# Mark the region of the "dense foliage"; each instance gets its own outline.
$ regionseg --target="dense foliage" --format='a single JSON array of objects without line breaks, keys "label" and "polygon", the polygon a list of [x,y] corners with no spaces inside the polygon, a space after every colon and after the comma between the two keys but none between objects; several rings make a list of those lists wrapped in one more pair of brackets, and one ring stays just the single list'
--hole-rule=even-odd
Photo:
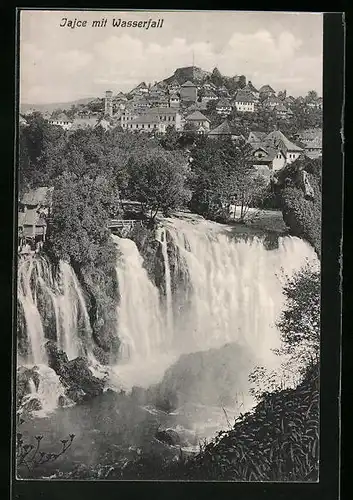
[{"label": "dense foliage", "polygon": [[186,188],[186,182],[188,174],[188,167],[187,162],[181,153],[170,153],[160,148],[150,152],[143,158],[131,158],[128,164],[129,183],[128,190],[131,197],[137,201],[141,202],[142,206],[148,208],[150,215],[150,219],[154,220],[157,214],[160,210],[167,215],[169,210],[185,206],[190,197],[190,193]]},{"label": "dense foliage", "polygon": [[[322,204],[321,186],[322,174],[321,159],[313,160],[306,158],[297,160],[280,171],[277,176],[275,188],[279,205],[282,211],[284,220],[290,228],[293,235],[304,238],[312,244],[320,256],[321,249],[321,226]],[[313,191],[313,195],[309,197],[305,193],[302,175],[303,170],[307,173],[308,180]]]},{"label": "dense foliage", "polygon": [[198,142],[191,151],[191,166],[192,170],[191,187],[193,194],[190,205],[195,212],[211,218],[223,217],[227,215],[231,204],[238,204],[241,208],[241,220],[245,216],[247,209],[257,203],[265,195],[267,184],[266,180],[257,174],[250,159],[250,152],[251,148],[244,140],[240,140],[235,144],[229,139],[206,140]]}]

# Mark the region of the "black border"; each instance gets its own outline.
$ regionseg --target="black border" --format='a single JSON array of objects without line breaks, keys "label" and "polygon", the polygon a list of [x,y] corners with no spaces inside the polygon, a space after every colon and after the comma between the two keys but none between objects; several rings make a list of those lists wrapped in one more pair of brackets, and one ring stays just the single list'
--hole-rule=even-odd
[{"label": "black border", "polygon": [[[343,166],[341,134],[344,87],[344,21],[341,13],[324,14],[324,120],[323,173],[322,290],[322,317],[323,333],[321,375],[321,443],[320,482],[316,484],[284,483],[210,483],[106,482],[83,482],[17,481],[12,477],[12,498],[26,500],[30,498],[60,500],[64,497],[93,498],[100,494],[108,498],[122,497],[129,498],[140,495],[153,498],[178,497],[188,494],[193,497],[210,496],[214,498],[221,498],[236,495],[242,499],[270,499],[303,500],[317,498],[321,500],[339,499],[339,407],[340,367],[341,352],[340,348],[341,318],[340,274],[342,224],[342,194]],[[12,36],[5,55],[5,71],[10,75],[8,95],[14,98],[3,101],[4,120],[0,121],[2,137],[9,137],[3,143],[9,147],[9,157],[11,166],[14,152],[14,129],[13,124],[17,122],[14,108],[15,96],[13,77],[16,61],[14,32]],[[1,261],[4,265],[1,282],[5,292],[2,296],[1,309],[7,318],[14,305],[11,266],[5,263],[13,261],[13,242],[8,238],[0,248]],[[5,234],[14,236],[15,216],[9,208],[15,201],[13,186],[13,169],[7,165],[3,168],[1,181],[6,193],[2,198],[7,208],[3,213],[10,213],[10,217],[5,219]],[[7,28],[15,26],[16,12],[11,10]],[[6,328],[9,344],[7,352],[11,350],[11,330]],[[9,362],[7,374],[13,373],[10,355]],[[10,408],[11,391],[6,405]]]}]

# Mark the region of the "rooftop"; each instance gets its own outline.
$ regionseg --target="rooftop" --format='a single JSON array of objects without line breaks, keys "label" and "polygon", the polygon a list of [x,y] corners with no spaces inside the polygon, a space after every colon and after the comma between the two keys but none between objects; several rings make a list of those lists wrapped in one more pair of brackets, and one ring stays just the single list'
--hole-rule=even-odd
[{"label": "rooftop", "polygon": [[235,102],[255,102],[256,100],[253,95],[249,92],[241,90],[239,90],[236,95],[235,99]]},{"label": "rooftop", "polygon": [[267,144],[278,149],[281,149],[285,151],[295,151],[300,152],[304,150],[298,146],[285,137],[285,135],[279,130],[274,130],[265,137],[267,138],[264,139]]},{"label": "rooftop", "polygon": [[196,87],[196,85],[190,81],[189,80],[187,81],[183,84],[182,83],[181,87]]},{"label": "rooftop", "polygon": [[204,115],[199,111],[194,111],[194,112],[187,116],[186,119],[188,121],[206,121],[210,122],[210,120]]},{"label": "rooftop", "polygon": [[209,132],[209,136],[225,136],[223,135],[231,136],[232,134],[231,128],[228,121],[226,119],[225,121],[220,124],[220,125]]},{"label": "rooftop", "polygon": [[23,226],[27,225],[34,226],[32,225],[41,226],[46,226],[46,222],[44,218],[41,218],[39,213],[34,209],[27,209],[27,211],[25,212],[19,212],[18,215],[18,226]]},{"label": "rooftop", "polygon": [[73,123],[72,122],[72,120],[64,113],[60,113],[59,115],[55,116],[55,115],[50,118],[50,121],[69,122]]},{"label": "rooftop", "polygon": [[29,191],[24,194],[20,200],[21,203],[25,205],[30,205],[35,206],[39,205],[46,206],[50,206],[52,201],[52,196],[54,188],[52,187],[40,187]]}]

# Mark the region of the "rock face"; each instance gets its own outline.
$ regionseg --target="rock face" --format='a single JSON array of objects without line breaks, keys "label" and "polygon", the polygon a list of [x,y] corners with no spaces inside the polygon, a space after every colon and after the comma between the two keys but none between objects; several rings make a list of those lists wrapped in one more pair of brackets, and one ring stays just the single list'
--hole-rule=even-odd
[{"label": "rock face", "polygon": [[23,399],[26,395],[31,393],[31,384],[32,382],[37,390],[40,381],[40,378],[38,373],[34,367],[29,369],[20,365],[17,370],[16,393],[16,399],[17,407],[19,407]]},{"label": "rock face", "polygon": [[321,160],[302,159],[296,161],[277,173],[274,179],[274,189],[280,206],[282,211],[284,221],[293,235],[305,239],[313,245],[319,257],[321,253],[321,219],[322,215],[321,204]]},{"label": "rock face", "polygon": [[181,444],[181,440],[179,434],[175,431],[172,429],[167,429],[165,430],[161,430],[157,431],[155,437],[160,441],[164,443],[172,446],[179,445]]},{"label": "rock face", "polygon": [[234,404],[238,393],[246,392],[248,387],[248,376],[256,361],[247,349],[235,343],[231,343],[219,348],[213,348],[208,350],[183,355],[166,371],[162,381],[153,388],[156,406],[168,412],[184,404],[191,403],[221,407]]},{"label": "rock face", "polygon": [[73,402],[80,403],[99,395],[103,392],[104,385],[104,381],[94,376],[89,368],[87,359],[83,357],[78,357],[72,360],[68,360],[67,356],[63,351],[59,350],[53,342],[48,341],[46,347],[49,367],[55,371],[66,389],[66,394]]}]

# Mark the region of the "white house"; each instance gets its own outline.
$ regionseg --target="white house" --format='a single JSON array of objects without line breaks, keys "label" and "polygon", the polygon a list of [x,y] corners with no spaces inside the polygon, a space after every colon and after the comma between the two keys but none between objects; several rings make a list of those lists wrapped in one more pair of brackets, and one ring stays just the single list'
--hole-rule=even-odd
[{"label": "white house", "polygon": [[252,146],[254,161],[254,166],[265,165],[272,171],[276,171],[293,162],[302,155],[304,149],[287,139],[283,133],[277,129],[268,134],[265,134],[261,132],[250,132],[247,142]]},{"label": "white house", "polygon": [[232,111],[232,107],[228,99],[224,98],[221,98],[217,103],[216,108],[216,112],[222,116],[228,116]]},{"label": "white house", "polygon": [[195,127],[197,132],[202,133],[206,133],[209,131],[210,125],[210,120],[204,115],[199,111],[195,111],[189,115],[185,118],[186,123],[189,124],[193,124]]},{"label": "white house", "polygon": [[64,113],[60,113],[59,115],[55,117],[55,115],[49,119],[49,123],[52,125],[61,126],[64,130],[68,130],[72,127],[73,121],[69,118]]},{"label": "white house", "polygon": [[256,100],[254,96],[249,92],[244,92],[240,90],[241,91],[238,91],[234,100],[234,105],[237,111],[240,112],[254,112],[255,110],[255,104]]}]

